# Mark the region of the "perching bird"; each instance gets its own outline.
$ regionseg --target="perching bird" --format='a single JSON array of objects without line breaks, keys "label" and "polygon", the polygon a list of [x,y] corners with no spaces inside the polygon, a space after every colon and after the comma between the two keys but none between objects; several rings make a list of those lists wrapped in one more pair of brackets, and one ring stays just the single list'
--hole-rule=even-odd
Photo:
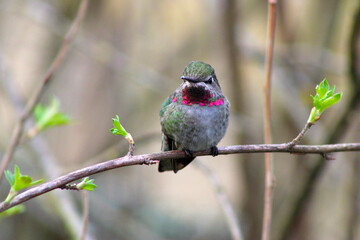
[{"label": "perching bird", "polygon": [[181,78],[184,82],[166,99],[162,105],[160,112],[160,118],[162,129],[162,151],[179,150],[183,150],[186,154],[185,158],[160,161],[158,170],[160,172],[173,170],[175,173],[189,164],[194,158],[192,153],[198,151],[202,151],[210,149],[213,156],[218,155],[218,150],[216,146],[225,134],[229,120],[229,110],[230,104],[222,92],[213,68],[210,65],[200,61],[192,61],[185,69]]}]

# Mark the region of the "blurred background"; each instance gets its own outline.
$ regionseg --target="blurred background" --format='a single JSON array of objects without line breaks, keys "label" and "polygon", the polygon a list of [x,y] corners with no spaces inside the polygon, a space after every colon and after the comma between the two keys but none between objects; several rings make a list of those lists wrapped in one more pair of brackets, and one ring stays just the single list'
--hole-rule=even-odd
[{"label": "blurred background", "polygon": [[[135,0],[131,1],[119,0],[93,1],[89,3],[88,11],[63,63],[58,69],[40,101],[46,105],[54,95],[61,101],[61,110],[74,119],[71,125],[48,130],[18,147],[8,167],[11,171],[16,163],[22,172],[36,179],[43,178],[47,181],[74,170],[126,154],[128,146],[124,139],[112,135],[109,130],[112,126],[111,118],[118,114],[121,122],[134,138],[136,143],[135,154],[158,152],[161,146],[159,112],[162,102],[182,82],[180,78],[185,67],[191,60],[201,60],[214,66],[223,91],[231,103],[231,119],[227,134],[218,146],[241,144],[259,144],[263,142],[263,91],[267,17],[267,1],[203,0]],[[315,86],[325,77],[344,94],[341,102],[325,112],[324,116],[306,135],[301,144],[360,142],[359,104],[360,92],[360,3],[353,0],[278,1],[274,68],[272,88],[272,122],[274,143],[288,142],[298,134],[305,124],[311,109],[310,94],[315,94]],[[88,194],[90,203],[88,239],[231,239],[231,235],[211,181],[194,163],[178,173],[158,173],[157,165],[125,167],[92,176],[99,188]],[[271,235],[273,239],[360,239],[360,153],[338,153],[332,155],[336,161],[325,161],[317,155],[273,154],[276,179]],[[0,127],[0,157],[5,153],[14,126],[26,101],[32,94],[54,58],[76,14],[80,1],[0,0]],[[216,174],[238,217],[244,239],[261,239],[264,181],[263,154],[240,154],[215,157],[200,157],[196,158]],[[76,239],[81,229],[82,210],[81,193],[57,190],[25,203],[25,213],[0,220],[1,239]],[[0,183],[0,197],[4,200],[10,187],[4,177]],[[33,125],[29,120],[26,130]]]}]

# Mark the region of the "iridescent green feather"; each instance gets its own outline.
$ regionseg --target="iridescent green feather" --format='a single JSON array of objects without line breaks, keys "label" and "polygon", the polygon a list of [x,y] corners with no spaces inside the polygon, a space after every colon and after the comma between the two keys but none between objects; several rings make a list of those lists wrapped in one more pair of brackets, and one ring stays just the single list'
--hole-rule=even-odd
[{"label": "iridescent green feather", "polygon": [[172,101],[172,100],[175,94],[176,93],[172,93],[163,103],[160,111],[160,117],[162,117],[163,116],[165,111],[166,111],[166,107],[173,102]]},{"label": "iridescent green feather", "polygon": [[213,79],[217,84],[220,87],[217,79],[215,73],[214,69],[209,64],[199,61],[193,61],[186,67],[183,73],[183,76],[189,77],[194,79],[207,80],[208,77],[212,75]]}]

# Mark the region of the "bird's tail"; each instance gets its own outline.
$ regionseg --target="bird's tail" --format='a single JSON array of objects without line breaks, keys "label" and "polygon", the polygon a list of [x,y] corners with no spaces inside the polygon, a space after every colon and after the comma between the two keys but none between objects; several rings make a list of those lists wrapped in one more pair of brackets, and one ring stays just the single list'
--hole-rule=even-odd
[{"label": "bird's tail", "polygon": [[[170,171],[174,171],[175,174],[176,172],[180,170],[187,166],[195,157],[189,156],[187,156],[187,157],[179,159],[172,159],[160,161],[158,169],[159,172]],[[176,145],[174,140],[163,133],[162,136],[162,151],[167,151],[176,150],[178,149]]]},{"label": "bird's tail", "polygon": [[174,173],[177,173],[177,171],[182,169],[188,165],[189,163],[193,161],[195,157],[191,157],[189,158],[173,159],[160,161],[158,169],[159,172],[170,171],[174,171]]}]

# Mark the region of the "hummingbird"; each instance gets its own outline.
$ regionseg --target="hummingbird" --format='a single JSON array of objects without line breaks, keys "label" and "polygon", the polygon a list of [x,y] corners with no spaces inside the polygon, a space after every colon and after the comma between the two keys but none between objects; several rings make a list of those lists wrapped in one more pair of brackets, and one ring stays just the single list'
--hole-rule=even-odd
[{"label": "hummingbird", "polygon": [[214,70],[210,65],[201,61],[192,61],[186,67],[181,78],[184,82],[163,102],[160,112],[160,119],[162,130],[162,151],[181,150],[185,152],[185,158],[160,161],[158,169],[159,172],[170,171],[176,172],[182,169],[186,166],[194,159],[193,152],[208,150],[210,149],[213,156],[219,155],[217,145],[224,136],[229,123],[229,112],[230,104],[222,92]]}]

